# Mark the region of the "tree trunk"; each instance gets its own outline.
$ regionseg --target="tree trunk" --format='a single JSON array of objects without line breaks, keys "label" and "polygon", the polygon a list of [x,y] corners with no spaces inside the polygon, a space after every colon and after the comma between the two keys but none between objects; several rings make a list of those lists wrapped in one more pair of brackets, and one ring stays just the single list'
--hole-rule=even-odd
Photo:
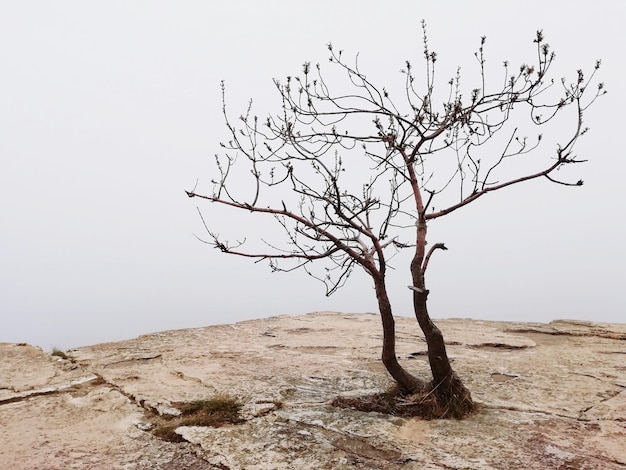
[{"label": "tree trunk", "polygon": [[398,362],[395,349],[395,322],[387,292],[384,278],[373,276],[375,287],[383,329],[383,338],[382,361],[389,373],[402,389],[409,392],[416,392],[426,390],[427,386],[426,382],[414,376],[405,370]]},{"label": "tree trunk", "polygon": [[431,387],[433,393],[436,397],[443,416],[460,418],[469,414],[476,409],[470,393],[452,368],[447,353],[444,338],[438,327],[432,322],[427,309],[427,300],[429,292],[425,284],[424,266],[426,239],[426,224],[423,220],[418,223],[418,241],[415,255],[410,266],[413,283],[413,295],[414,311],[419,325],[424,334],[427,343],[429,364],[432,372],[433,380]]}]

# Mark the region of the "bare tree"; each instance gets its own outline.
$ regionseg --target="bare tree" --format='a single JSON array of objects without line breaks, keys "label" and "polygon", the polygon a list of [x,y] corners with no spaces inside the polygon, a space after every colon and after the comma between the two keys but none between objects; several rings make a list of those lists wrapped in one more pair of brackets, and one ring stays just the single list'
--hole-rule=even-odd
[{"label": "bare tree", "polygon": [[[277,223],[284,239],[265,242],[265,249],[242,242],[227,241],[205,223],[209,239],[204,241],[228,254],[268,261],[273,271],[286,271],[302,268],[326,284],[328,296],[343,285],[355,266],[362,268],[373,281],[383,328],[382,362],[402,391],[434,397],[441,417],[461,417],[475,410],[471,395],[451,367],[441,331],[431,320],[427,307],[426,272],[433,253],[447,249],[443,243],[427,244],[427,228],[429,221],[448,215],[487,194],[531,180],[541,179],[568,186],[582,186],[582,180],[570,182],[558,179],[554,173],[566,166],[584,161],[573,153],[574,145],[587,129],[583,127],[583,112],[605,91],[602,84],[591,86],[599,61],[588,78],[579,70],[572,81],[550,79],[548,74],[555,57],[540,31],[535,34],[536,61],[512,70],[507,61],[495,86],[485,68],[484,36],[475,55],[478,71],[475,86],[464,96],[460,72],[448,82],[443,93],[435,86],[436,52],[430,51],[423,22],[425,67],[419,81],[410,63],[406,61],[400,91],[395,93],[374,85],[360,69],[357,60],[351,65],[329,44],[331,67],[343,93],[334,93],[320,65],[304,64],[301,75],[274,81],[283,103],[280,112],[261,120],[252,114],[251,104],[236,125],[228,118],[222,82],[223,113],[231,138],[221,145],[226,152],[216,157],[218,172],[211,195],[187,190],[187,196],[201,198],[235,210],[267,215]],[[385,280],[391,257],[402,250],[411,250],[410,276],[415,315],[427,343],[432,380],[419,379],[402,367],[396,356],[394,318]],[[541,130],[563,113],[570,121],[564,138],[546,152],[543,137],[537,130],[533,139],[522,135],[523,122]]]}]

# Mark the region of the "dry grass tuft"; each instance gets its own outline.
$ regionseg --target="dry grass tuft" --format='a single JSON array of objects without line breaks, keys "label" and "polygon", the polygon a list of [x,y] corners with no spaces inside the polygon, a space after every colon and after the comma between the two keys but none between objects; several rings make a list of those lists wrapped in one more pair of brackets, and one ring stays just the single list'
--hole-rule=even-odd
[{"label": "dry grass tuft", "polygon": [[175,402],[171,405],[182,413],[177,416],[161,416],[152,414],[151,420],[155,426],[152,432],[155,436],[167,441],[174,442],[181,442],[185,440],[174,431],[179,427],[184,426],[202,426],[219,427],[228,424],[237,424],[243,421],[239,415],[242,405],[238,400],[228,395],[218,395],[209,399],[189,402]]}]

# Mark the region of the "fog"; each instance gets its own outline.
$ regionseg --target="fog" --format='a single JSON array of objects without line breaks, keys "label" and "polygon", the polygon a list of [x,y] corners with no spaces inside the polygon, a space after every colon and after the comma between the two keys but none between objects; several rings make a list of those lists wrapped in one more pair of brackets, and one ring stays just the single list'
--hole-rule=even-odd
[{"label": "fog", "polygon": [[[597,59],[603,59],[599,74],[609,92],[584,115],[590,130],[579,142],[575,153],[589,162],[568,170],[567,178],[586,181],[583,187],[573,188],[538,181],[501,191],[431,224],[430,241],[444,241],[450,250],[436,254],[429,267],[430,311],[435,318],[461,317],[498,320],[547,321],[562,318],[623,323],[626,295],[622,284],[625,261],[624,180],[626,168],[621,139],[625,101],[623,85],[626,5],[616,1],[520,2],[504,6],[491,1],[418,3],[409,1],[307,2],[279,0],[270,2],[236,1],[226,2],[122,1],[4,2],[0,7],[0,229],[0,340],[63,348],[128,338],[158,330],[195,327],[284,314],[301,314],[313,311],[376,312],[373,288],[365,273],[355,272],[343,289],[327,299],[322,285],[303,273],[272,273],[267,265],[225,255],[198,240],[204,233],[197,206],[216,229],[241,229],[241,237],[253,235],[258,218],[237,226],[226,214],[184,194],[197,184],[206,188],[215,174],[214,155],[227,135],[221,112],[220,81],[225,79],[232,116],[242,114],[250,97],[259,116],[280,110],[280,100],[271,79],[299,73],[303,62],[327,64],[329,42],[352,58],[358,52],[362,67],[385,86],[403,81],[399,71],[410,58],[416,68],[422,65],[422,17],[428,24],[430,46],[438,52],[438,78],[444,85],[460,64],[463,78],[477,77],[474,52],[485,34],[488,65],[508,60],[515,66],[536,58],[533,41],[537,29],[542,29],[557,57],[553,70],[556,77],[575,77],[576,69],[591,70]],[[406,253],[395,258],[389,283],[395,315],[411,315]]]}]

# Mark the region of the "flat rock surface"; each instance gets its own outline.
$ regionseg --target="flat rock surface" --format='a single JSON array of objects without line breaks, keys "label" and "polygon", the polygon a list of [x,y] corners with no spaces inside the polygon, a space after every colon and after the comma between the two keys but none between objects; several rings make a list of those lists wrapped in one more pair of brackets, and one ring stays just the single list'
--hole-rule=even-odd
[{"label": "flat rock surface", "polygon": [[[548,324],[495,322],[459,319],[439,320],[454,367],[481,406],[478,413],[462,421],[420,420],[334,408],[328,403],[337,396],[357,396],[384,391],[392,384],[379,360],[382,335],[377,315],[321,312],[299,316],[283,316],[234,324],[156,333],[121,342],[100,344],[68,351],[65,360],[28,345],[0,343],[0,469],[312,469],[626,469],[626,325],[560,320]],[[174,404],[226,395],[237,398],[243,405],[241,423],[217,427],[180,426],[176,431],[182,442],[168,442],[153,436],[150,415],[175,413]],[[397,352],[402,364],[414,373],[428,379],[425,342],[413,318],[397,319]]]}]

